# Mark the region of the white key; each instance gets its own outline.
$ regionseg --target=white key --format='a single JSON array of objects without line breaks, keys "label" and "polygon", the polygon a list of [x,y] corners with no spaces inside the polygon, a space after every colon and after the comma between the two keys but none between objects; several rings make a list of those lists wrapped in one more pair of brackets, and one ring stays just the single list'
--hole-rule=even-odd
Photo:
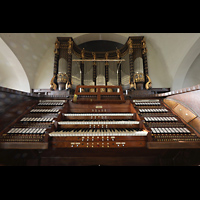
[{"label": "white key", "polygon": [[45,127],[42,132],[43,133],[45,133],[46,129]]},{"label": "white key", "polygon": [[187,133],[191,133],[187,128],[183,128]]},{"label": "white key", "polygon": [[157,129],[161,132],[159,133],[163,133],[165,132],[161,129],[163,128],[159,128]]},{"label": "white key", "polygon": [[172,133],[174,132],[172,128],[168,128],[171,134]]},{"label": "white key", "polygon": [[179,133],[179,130],[176,128],[174,128],[176,133]]},{"label": "white key", "polygon": [[163,133],[167,133],[168,132],[164,129],[166,128],[161,128],[163,132]]},{"label": "white key", "polygon": [[26,132],[28,129],[29,128],[24,128],[22,131],[23,134],[26,133]]},{"label": "white key", "polygon": [[14,128],[12,128],[6,133],[12,133],[14,130]]},{"label": "white key", "polygon": [[158,128],[153,128],[155,129],[157,133],[161,133],[160,132]]}]

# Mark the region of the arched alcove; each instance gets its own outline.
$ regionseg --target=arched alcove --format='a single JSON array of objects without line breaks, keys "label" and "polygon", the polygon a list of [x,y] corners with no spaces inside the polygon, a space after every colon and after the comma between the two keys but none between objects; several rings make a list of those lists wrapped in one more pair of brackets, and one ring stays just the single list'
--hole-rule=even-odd
[{"label": "arched alcove", "polygon": [[143,59],[140,57],[139,57],[135,59],[134,64],[134,72],[137,73],[144,73],[143,70]]},{"label": "arched alcove", "polygon": [[60,57],[59,62],[58,72],[62,73],[66,73],[67,71],[67,63],[66,59],[62,58],[61,59]]}]

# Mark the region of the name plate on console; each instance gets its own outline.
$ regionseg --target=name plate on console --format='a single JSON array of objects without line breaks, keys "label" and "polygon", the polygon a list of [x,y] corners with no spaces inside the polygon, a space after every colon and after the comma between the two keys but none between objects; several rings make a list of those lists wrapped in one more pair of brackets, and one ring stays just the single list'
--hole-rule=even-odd
[{"label": "name plate on console", "polygon": [[96,106],[96,108],[103,108],[103,106]]}]

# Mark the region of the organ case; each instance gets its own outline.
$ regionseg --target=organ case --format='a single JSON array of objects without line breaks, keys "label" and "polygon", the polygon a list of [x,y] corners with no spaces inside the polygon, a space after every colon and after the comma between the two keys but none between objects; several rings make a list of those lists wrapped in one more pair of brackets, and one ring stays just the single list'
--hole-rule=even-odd
[{"label": "organ case", "polygon": [[[99,62],[105,62],[104,69],[101,69],[104,66],[98,66],[100,69],[98,69],[102,74],[105,70],[104,77],[105,80],[100,80],[99,83],[105,82],[106,86],[110,80],[112,85],[116,85],[116,81],[109,77],[109,68],[111,67],[113,71],[115,68],[108,63],[117,61],[115,73],[117,74],[117,83],[123,87],[123,89],[128,89],[126,85],[129,84],[130,90],[147,90],[151,89],[151,80],[148,73],[147,52],[146,42],[144,36],[135,36],[133,37],[129,37],[126,43],[119,49],[111,51],[105,52],[94,52],[88,51],[79,47],[71,37],[58,37],[55,43],[54,58],[54,64],[53,77],[50,83],[51,87],[51,90],[55,91],[60,90],[65,90],[65,87],[61,87],[60,85],[66,84],[68,93],[72,94],[78,84],[84,85],[84,74],[85,62],[94,62],[90,65],[93,66],[93,77],[90,77],[91,81],[92,79],[95,86],[97,83],[97,67]],[[122,84],[122,79],[127,79],[122,77],[122,71],[125,67],[130,69],[129,72],[129,83],[127,82],[124,87]],[[66,76],[69,78],[67,80],[62,82],[62,83],[58,81],[58,77],[62,75],[62,76]],[[126,64],[129,66],[124,66],[121,62],[126,60],[122,59],[127,55],[128,60]],[[78,72],[74,72],[74,84],[72,78],[72,71],[76,69],[76,71],[80,71],[80,79],[79,77]],[[73,61],[76,61],[80,63],[80,69],[73,65]],[[66,60],[63,63],[64,66],[60,66],[61,64],[60,59]],[[63,68],[62,72],[59,72],[61,67]],[[81,82],[78,82],[79,78]],[[52,92],[53,95],[56,92]],[[79,59],[72,59],[77,58]]]}]

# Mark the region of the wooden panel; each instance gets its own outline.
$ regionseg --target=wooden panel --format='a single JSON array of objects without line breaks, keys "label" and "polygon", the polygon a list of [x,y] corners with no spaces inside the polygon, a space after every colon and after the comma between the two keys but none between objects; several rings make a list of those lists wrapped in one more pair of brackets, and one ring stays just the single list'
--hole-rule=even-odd
[{"label": "wooden panel", "polygon": [[74,103],[70,101],[69,100],[68,112],[75,113],[107,113],[111,112],[115,113],[126,112],[130,112],[130,106],[129,108],[130,102],[131,101],[127,101],[119,106],[119,104],[115,104],[109,103],[104,104],[98,103],[94,104],[88,103],[83,105],[81,104]]},{"label": "wooden panel", "polygon": [[192,127],[198,131],[199,137],[200,135],[200,118],[198,117],[193,120],[189,122],[189,123]]},{"label": "wooden panel", "polygon": [[192,108],[190,109],[192,110],[199,115],[200,115],[200,109],[199,102],[200,90],[198,89],[199,90],[192,91],[192,90],[189,92],[185,91],[187,92],[180,94],[175,94],[169,97],[170,100],[174,100],[178,102],[183,103],[185,106],[186,104],[188,108]]},{"label": "wooden panel", "polygon": [[146,147],[146,142],[145,140],[141,140],[137,141],[138,140],[134,141],[112,142],[106,142],[108,141],[102,142],[74,142],[64,141],[56,142],[52,142],[52,146],[55,148],[121,148],[142,147]]},{"label": "wooden panel", "polygon": [[190,149],[196,148],[200,148],[200,142],[198,142],[192,141],[194,142],[188,141],[181,141],[177,142],[147,142],[147,147],[150,149],[179,149],[192,148]]},{"label": "wooden panel", "polygon": [[48,142],[3,142],[1,143],[0,144],[0,149],[48,149]]},{"label": "wooden panel", "polygon": [[76,128],[88,128],[86,129],[91,128],[101,129],[104,128],[134,128],[132,129],[137,128],[142,128],[143,124],[141,121],[139,124],[100,124],[96,125],[86,124],[64,124],[58,125],[59,129]]},{"label": "wooden panel", "polygon": [[163,100],[165,104],[166,103],[171,109],[175,108],[178,104],[178,103],[172,100],[168,99],[165,99]]},{"label": "wooden panel", "polygon": [[[115,141],[130,141],[128,140],[133,141],[146,141],[147,139],[147,137],[145,136],[74,136],[62,137],[56,136],[58,137],[52,137],[52,141],[54,142],[63,141],[67,141],[78,142],[82,141],[93,142],[102,142],[100,141],[104,140],[104,142],[112,142],[112,138],[114,142]],[[107,140],[108,139],[110,140]]]},{"label": "wooden panel", "polygon": [[[78,96],[77,100],[75,100],[75,102],[80,103],[89,103],[87,102],[94,103],[99,103],[97,102],[103,103],[107,103],[112,102],[112,104],[115,103],[125,103],[124,97],[123,95],[123,91],[121,86],[86,86],[80,85],[76,87],[75,94],[76,95]],[[85,88],[91,89],[95,89],[96,92],[79,92],[80,90],[80,88],[86,89]],[[109,88],[113,89],[117,89],[120,91],[118,92],[101,92],[101,89],[104,89],[105,91]],[[84,98],[79,98],[82,96]],[[88,96],[90,97],[87,97]],[[113,98],[114,97],[116,98]]]},{"label": "wooden panel", "polygon": [[186,108],[183,106],[179,104],[180,105],[178,105],[173,109],[178,115],[179,116],[186,122],[188,123],[189,122],[193,119],[196,118],[196,115],[194,114]]}]

